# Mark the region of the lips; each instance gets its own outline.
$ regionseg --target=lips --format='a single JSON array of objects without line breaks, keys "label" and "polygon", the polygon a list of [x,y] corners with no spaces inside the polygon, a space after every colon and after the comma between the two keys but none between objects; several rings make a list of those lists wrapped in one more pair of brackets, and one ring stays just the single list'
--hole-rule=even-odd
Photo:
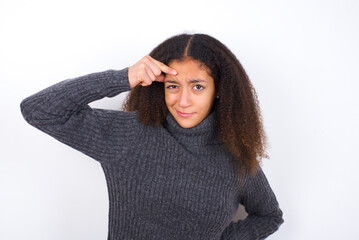
[{"label": "lips", "polygon": [[184,113],[176,110],[177,114],[182,117],[185,118],[191,117],[194,113]]}]

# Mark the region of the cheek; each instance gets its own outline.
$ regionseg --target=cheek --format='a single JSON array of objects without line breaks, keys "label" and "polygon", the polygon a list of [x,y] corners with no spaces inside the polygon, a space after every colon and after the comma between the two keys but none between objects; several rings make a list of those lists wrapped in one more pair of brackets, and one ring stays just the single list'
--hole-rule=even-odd
[{"label": "cheek", "polygon": [[174,105],[176,101],[174,96],[170,94],[166,94],[165,92],[165,101],[167,106],[171,106]]},{"label": "cheek", "polygon": [[202,109],[207,111],[209,109],[212,107],[214,101],[214,97],[213,94],[209,94],[205,96],[204,96],[201,100],[197,101],[201,106]]}]

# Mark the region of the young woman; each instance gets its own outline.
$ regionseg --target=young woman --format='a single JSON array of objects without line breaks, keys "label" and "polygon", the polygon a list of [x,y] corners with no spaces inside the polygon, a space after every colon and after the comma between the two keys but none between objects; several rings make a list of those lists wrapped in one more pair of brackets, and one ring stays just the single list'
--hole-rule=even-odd
[{"label": "young woman", "polygon": [[[131,67],[120,70],[110,70],[63,81],[25,99],[21,104],[22,114],[29,123],[57,139],[100,162],[106,177],[110,202],[108,239],[192,239],[218,240],[263,239],[278,229],[283,220],[278,203],[259,165],[259,159],[265,156],[266,140],[256,93],[239,61],[222,43],[212,37],[202,34],[182,34],[168,39]],[[130,89],[130,93],[125,105],[125,111],[115,111],[91,108],[86,104],[104,97],[112,97]],[[236,222],[232,221],[237,211],[239,203],[243,204],[248,214],[247,219]]]}]

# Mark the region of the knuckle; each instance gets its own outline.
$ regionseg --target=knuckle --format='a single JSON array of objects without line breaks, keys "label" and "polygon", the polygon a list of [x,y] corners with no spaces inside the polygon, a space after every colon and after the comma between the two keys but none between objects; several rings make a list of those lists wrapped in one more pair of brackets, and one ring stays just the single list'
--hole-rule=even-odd
[{"label": "knuckle", "polygon": [[151,61],[151,57],[148,55],[146,55],[143,60],[147,63],[150,63]]},{"label": "knuckle", "polygon": [[146,56],[143,60],[143,63],[146,65],[148,65],[150,61]]},{"label": "knuckle", "polygon": [[157,76],[159,76],[162,72],[160,68],[156,68],[154,71],[154,74]]},{"label": "knuckle", "polygon": [[139,75],[143,77],[143,75],[144,77],[146,73],[146,69],[144,67],[140,69],[142,70],[139,71]]},{"label": "knuckle", "polygon": [[139,66],[141,70],[145,69],[146,68],[146,64],[143,62],[141,62]]}]

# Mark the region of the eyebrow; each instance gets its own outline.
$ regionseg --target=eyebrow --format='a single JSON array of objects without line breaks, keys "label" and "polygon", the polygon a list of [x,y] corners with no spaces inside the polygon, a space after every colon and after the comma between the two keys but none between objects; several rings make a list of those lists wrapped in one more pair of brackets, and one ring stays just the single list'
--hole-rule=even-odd
[{"label": "eyebrow", "polygon": [[[200,79],[193,79],[188,82],[192,83],[207,82],[206,80]],[[166,83],[173,83],[178,84],[178,82],[174,80],[165,80]]]}]

